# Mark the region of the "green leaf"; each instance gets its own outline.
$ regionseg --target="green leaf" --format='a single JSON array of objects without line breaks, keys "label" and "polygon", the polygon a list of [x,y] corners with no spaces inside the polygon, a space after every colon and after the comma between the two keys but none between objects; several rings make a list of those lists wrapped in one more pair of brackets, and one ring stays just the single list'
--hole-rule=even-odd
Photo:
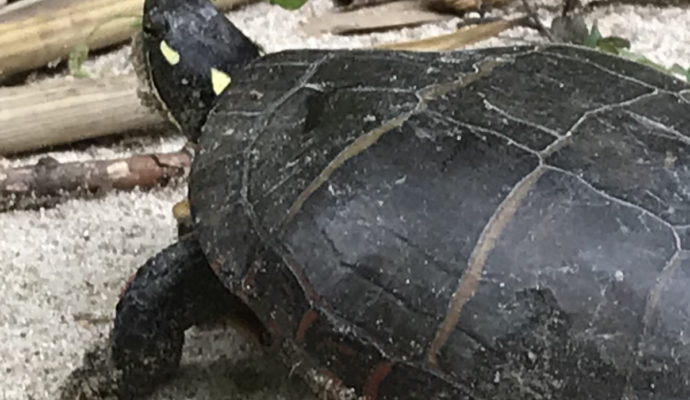
[{"label": "green leaf", "polygon": [[601,34],[599,30],[596,22],[593,23],[593,24],[590,32],[585,39],[583,45],[587,46],[588,47],[595,48],[597,44],[597,43],[601,38]]},{"label": "green leaf", "polygon": [[585,39],[583,45],[605,52],[615,54],[634,62],[649,66],[667,74],[673,74],[681,76],[690,82],[690,68],[684,68],[680,65],[676,64],[669,68],[654,62],[645,56],[629,50],[631,46],[630,41],[624,38],[615,36],[602,37],[597,25],[597,22],[595,21]]},{"label": "green leaf", "polygon": [[89,51],[88,47],[84,44],[80,44],[75,46],[69,54],[68,59],[68,68],[71,75],[78,78],[82,78],[87,76],[86,72],[82,70],[83,62],[87,59]]},{"label": "green leaf", "polygon": [[683,76],[686,80],[686,81],[690,82],[690,67],[686,69],[679,65],[680,64],[674,63],[669,70],[671,72],[678,75]]},{"label": "green leaf", "polygon": [[270,0],[270,4],[275,4],[284,8],[287,9],[293,10],[298,9],[304,4],[305,4],[307,0]]},{"label": "green leaf", "polygon": [[135,16],[130,18],[132,18],[130,25],[132,28],[139,29],[142,27],[142,23],[143,19],[141,16]]},{"label": "green leaf", "polygon": [[614,54],[618,54],[619,53],[619,49],[617,47],[606,41],[601,41],[597,43],[597,48],[602,51],[605,52]]},{"label": "green leaf", "polygon": [[600,38],[597,43],[597,47],[601,48],[603,51],[608,51],[604,49],[610,49],[609,53],[610,52],[617,54],[621,49],[630,49],[630,43],[627,39],[619,37],[613,36],[608,37]]}]

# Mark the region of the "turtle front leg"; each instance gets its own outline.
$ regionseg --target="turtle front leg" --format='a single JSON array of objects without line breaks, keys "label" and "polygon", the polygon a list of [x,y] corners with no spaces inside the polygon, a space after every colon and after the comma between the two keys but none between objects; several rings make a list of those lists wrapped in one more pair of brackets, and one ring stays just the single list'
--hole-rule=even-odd
[{"label": "turtle front leg", "polygon": [[121,374],[118,386],[118,398],[123,399],[137,398],[151,393],[157,385],[173,375],[179,365],[184,339],[184,331],[192,325],[204,323],[218,318],[233,308],[246,307],[225,288],[208,265],[201,249],[194,235],[189,235],[179,242],[167,248],[149,260],[141,267],[125,289],[117,306],[114,327],[111,333],[112,362]]}]

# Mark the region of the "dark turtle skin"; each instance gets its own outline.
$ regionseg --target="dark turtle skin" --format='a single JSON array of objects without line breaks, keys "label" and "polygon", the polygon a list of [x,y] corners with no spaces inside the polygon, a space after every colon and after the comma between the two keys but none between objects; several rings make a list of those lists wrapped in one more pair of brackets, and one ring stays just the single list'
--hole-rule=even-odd
[{"label": "dark turtle skin", "polygon": [[255,58],[232,71],[232,82],[216,100],[199,135],[199,150],[190,175],[189,197],[195,230],[142,266],[119,302],[112,340],[113,361],[122,371],[120,398],[144,396],[175,371],[186,327],[226,314],[238,314],[265,346],[276,349],[290,365],[333,380],[335,388],[349,388],[367,400],[448,399],[471,400],[678,400],[690,397],[690,87],[682,81],[624,59],[573,46],[547,45],[439,53],[372,51],[292,50]]},{"label": "dark turtle skin", "polygon": [[[157,0],[144,2],[142,29],[139,39],[143,54],[135,54],[144,58],[140,64],[147,75],[146,83],[151,85],[167,115],[187,137],[195,140],[216,97],[211,83],[211,68],[227,72],[259,56],[261,50],[220,13],[210,2],[203,0]],[[177,61],[174,65],[160,54],[161,42],[178,54]]]}]

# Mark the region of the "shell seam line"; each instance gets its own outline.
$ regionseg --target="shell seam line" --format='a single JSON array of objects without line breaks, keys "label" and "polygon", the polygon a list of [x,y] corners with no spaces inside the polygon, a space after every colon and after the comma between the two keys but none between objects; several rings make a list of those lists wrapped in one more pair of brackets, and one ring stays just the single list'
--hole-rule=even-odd
[{"label": "shell seam line", "polygon": [[503,231],[509,223],[522,202],[547,168],[543,164],[539,164],[535,169],[517,183],[491,216],[481,233],[469,258],[467,267],[458,282],[456,290],[450,299],[445,317],[438,327],[434,338],[427,353],[427,362],[430,366],[438,367],[438,354],[449,338],[459,321],[464,305],[472,299],[480,282],[483,269],[490,253]]},{"label": "shell seam line", "polygon": [[281,223],[278,231],[282,230],[294,217],[313,193],[323,185],[335,171],[347,161],[371,147],[385,134],[401,126],[412,116],[424,110],[428,101],[435,99],[451,91],[462,88],[481,78],[490,74],[497,65],[503,64],[507,61],[498,61],[493,58],[478,65],[475,72],[464,76],[457,80],[447,84],[434,84],[420,89],[416,94],[419,101],[415,108],[397,117],[388,120],[378,127],[359,136],[332,159],[298,196],[289,209],[286,216]]},{"label": "shell seam line", "polygon": [[564,135],[557,139],[538,153],[545,159],[569,144],[573,137],[576,130],[586,121],[591,117],[610,110],[624,107],[635,103],[643,99],[657,95],[660,92],[656,91],[647,92],[621,102],[605,104],[601,106],[584,112],[573,124]]},{"label": "shell seam line", "polygon": [[590,65],[598,69],[619,79],[634,83],[649,88],[654,89],[657,91],[673,95],[676,95],[680,94],[670,90],[667,90],[649,83],[618,73],[604,66],[590,60],[587,60],[555,52],[551,52],[547,50],[542,51],[544,55],[555,58],[578,62],[586,65]]},{"label": "shell seam line", "polygon": [[545,168],[562,173],[574,178],[599,195],[622,206],[637,210],[662,224],[671,231],[674,237],[675,245],[676,250],[682,249],[680,235],[674,226],[660,216],[649,210],[639,205],[630,202],[612,195],[598,188],[582,177],[570,171],[546,163]]}]

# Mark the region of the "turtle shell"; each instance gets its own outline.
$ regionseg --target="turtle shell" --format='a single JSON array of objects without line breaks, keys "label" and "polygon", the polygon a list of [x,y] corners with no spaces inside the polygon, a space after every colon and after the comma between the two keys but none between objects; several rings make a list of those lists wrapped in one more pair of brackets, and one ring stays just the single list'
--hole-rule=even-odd
[{"label": "turtle shell", "polygon": [[190,199],[202,246],[213,268],[230,290],[244,300],[276,338],[293,351],[293,362],[310,364],[369,399],[690,399],[690,100],[688,84],[641,65],[598,52],[569,46],[499,48],[435,54],[374,51],[288,51],[262,57],[233,76],[233,82],[208,116],[191,176]]}]

